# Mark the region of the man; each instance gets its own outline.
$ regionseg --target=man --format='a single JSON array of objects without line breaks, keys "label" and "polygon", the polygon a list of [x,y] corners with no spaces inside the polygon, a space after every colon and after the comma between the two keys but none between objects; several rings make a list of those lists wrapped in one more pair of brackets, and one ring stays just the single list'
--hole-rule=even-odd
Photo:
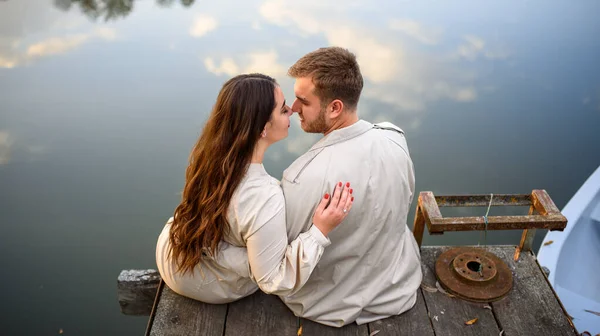
[{"label": "man", "polygon": [[296,99],[291,109],[298,114],[303,130],[310,133],[321,133],[326,135],[284,171],[282,185],[286,200],[286,214],[288,237],[290,241],[309,229],[315,206],[325,192],[330,192],[338,181],[351,181],[355,201],[352,212],[329,236],[331,242],[305,286],[296,293],[280,299],[297,315],[330,326],[339,327],[354,322],[362,324],[405,312],[415,304],[422,277],[418,246],[406,223],[414,192],[414,172],[403,131],[390,123],[374,125],[357,117],[357,106],[363,85],[363,79],[355,56],[347,50],[335,46],[316,50],[304,56],[290,68],[288,74],[296,79],[294,88]]}]

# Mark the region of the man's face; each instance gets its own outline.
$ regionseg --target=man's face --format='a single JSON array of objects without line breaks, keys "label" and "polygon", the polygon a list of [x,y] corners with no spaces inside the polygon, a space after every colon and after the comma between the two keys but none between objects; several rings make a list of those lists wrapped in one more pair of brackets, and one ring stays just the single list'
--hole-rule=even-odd
[{"label": "man's face", "polygon": [[301,126],[304,131],[308,133],[325,133],[328,128],[328,123],[325,114],[325,107],[322,108],[320,99],[314,93],[315,87],[312,81],[312,77],[301,77],[296,79],[294,89],[296,98],[292,106],[292,111],[297,112],[301,121]]}]

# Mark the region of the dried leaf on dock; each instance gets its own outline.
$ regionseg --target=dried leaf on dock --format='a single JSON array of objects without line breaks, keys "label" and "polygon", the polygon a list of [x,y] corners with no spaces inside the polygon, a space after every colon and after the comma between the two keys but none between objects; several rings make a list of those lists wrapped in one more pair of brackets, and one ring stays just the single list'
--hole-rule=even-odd
[{"label": "dried leaf on dock", "polygon": [[369,336],[373,336],[379,333],[381,331],[379,330],[373,330],[375,331],[371,332]]},{"label": "dried leaf on dock", "polygon": [[553,243],[553,240],[550,240],[546,242],[542,245],[546,246],[549,245]]},{"label": "dried leaf on dock", "polygon": [[475,324],[478,320],[478,318],[475,318],[471,320],[465,322],[466,325],[471,325]]}]

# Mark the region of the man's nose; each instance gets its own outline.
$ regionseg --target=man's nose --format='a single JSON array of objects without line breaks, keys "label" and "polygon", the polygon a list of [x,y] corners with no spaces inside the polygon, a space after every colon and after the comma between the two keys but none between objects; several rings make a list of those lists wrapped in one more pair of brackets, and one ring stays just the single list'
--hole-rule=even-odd
[{"label": "man's nose", "polygon": [[292,114],[296,112],[296,113],[300,111],[299,110],[300,105],[298,99],[295,99],[291,107],[292,113]]}]

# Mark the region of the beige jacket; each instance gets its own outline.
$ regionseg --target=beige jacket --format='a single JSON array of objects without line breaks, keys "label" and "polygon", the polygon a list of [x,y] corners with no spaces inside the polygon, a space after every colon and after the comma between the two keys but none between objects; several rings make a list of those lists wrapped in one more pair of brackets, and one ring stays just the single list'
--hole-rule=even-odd
[{"label": "beige jacket", "polygon": [[351,181],[355,202],[352,210],[343,222],[328,235],[332,245],[324,252],[320,261],[305,285],[294,294],[280,297],[296,315],[328,325],[339,327],[354,322],[362,324],[401,313],[411,308],[416,303],[416,294],[422,279],[419,249],[406,221],[414,193],[414,170],[403,131],[388,122],[377,125],[361,120],[351,126],[331,132],[322,139],[284,171],[282,183],[286,203],[288,240],[292,241],[311,227],[311,217],[323,193],[332,191],[336,182]]},{"label": "beige jacket", "polygon": [[331,242],[316,227],[311,226],[309,230],[299,235],[288,244],[285,220],[285,202],[279,181],[268,175],[262,164],[251,164],[246,174],[233,196],[228,211],[230,228],[214,259],[208,253],[191,273],[182,274],[176,271],[176,265],[169,257],[169,235],[172,218],[165,225],[158,239],[156,251],[156,260],[159,271],[166,284],[174,291],[182,295],[201,301],[211,303],[222,303],[231,302],[253,293],[259,288],[267,293],[282,295],[292,294],[304,285],[320,258],[325,248]]}]

